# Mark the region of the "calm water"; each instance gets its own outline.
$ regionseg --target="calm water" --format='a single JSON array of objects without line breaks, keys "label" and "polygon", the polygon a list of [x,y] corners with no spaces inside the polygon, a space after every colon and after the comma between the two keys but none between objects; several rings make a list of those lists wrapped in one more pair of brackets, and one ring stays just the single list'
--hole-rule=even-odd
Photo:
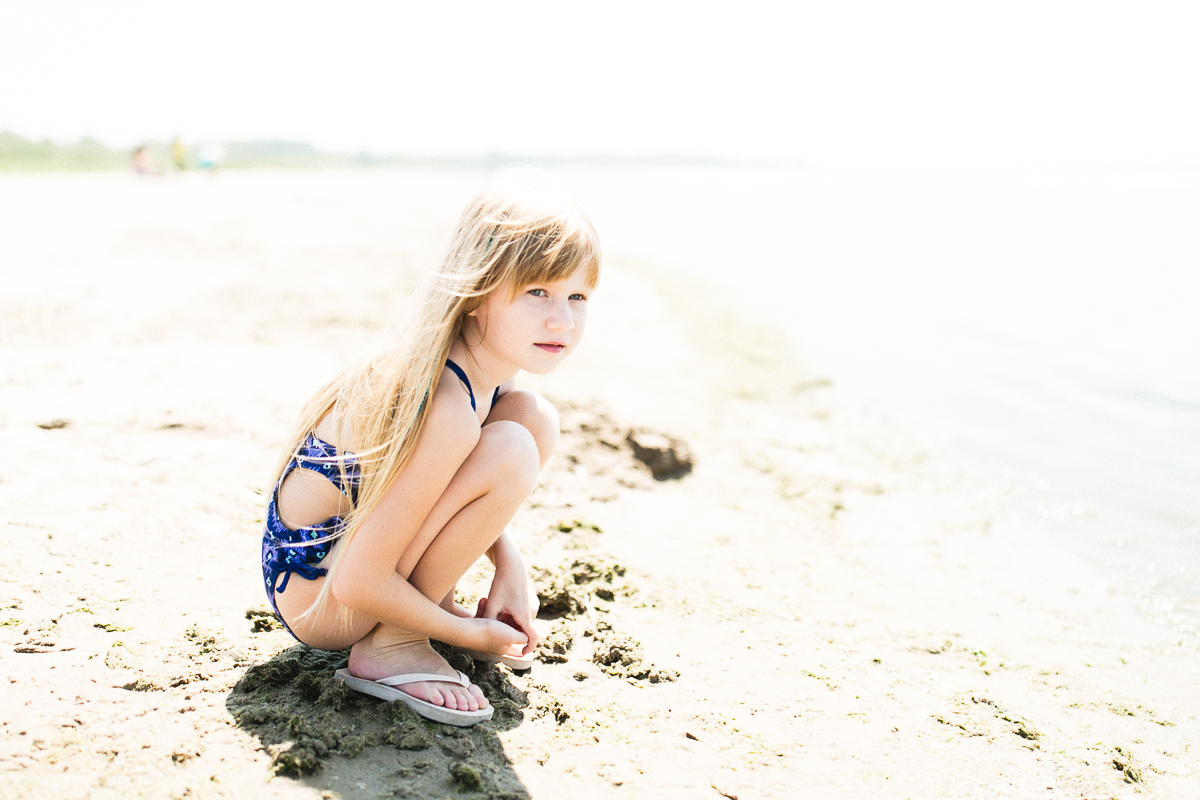
[{"label": "calm water", "polygon": [[1151,615],[1184,629],[1200,620],[1200,173],[1086,172],[936,175],[820,172],[800,169],[664,168],[578,171],[568,176],[599,226],[608,254],[664,262],[735,290],[773,316],[845,390],[885,413],[941,432],[964,463],[1024,486],[1028,512],[1053,520],[1053,529],[1081,554],[1103,565],[1121,589],[1141,594]]}]

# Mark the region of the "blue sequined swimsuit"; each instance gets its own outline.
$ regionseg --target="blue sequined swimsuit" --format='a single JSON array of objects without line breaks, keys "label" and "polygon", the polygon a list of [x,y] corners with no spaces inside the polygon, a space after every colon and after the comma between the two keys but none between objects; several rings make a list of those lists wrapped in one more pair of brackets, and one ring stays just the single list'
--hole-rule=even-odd
[{"label": "blue sequined swimsuit", "polygon": [[[309,469],[325,477],[354,504],[357,500],[361,469],[353,455],[339,455],[335,446],[310,434],[283,471],[268,501],[262,545],[262,567],[265,590],[272,608],[283,627],[299,641],[279,612],[275,595],[284,592],[293,574],[307,580],[314,580],[327,574],[328,569],[315,566],[329,554],[342,532],[344,520],[335,516],[316,526],[293,529],[286,528],[279,516],[277,507],[278,491],[285,478],[296,468]],[[472,410],[477,407],[471,385],[464,371],[453,360],[447,359],[446,364],[463,383],[469,394]],[[498,387],[491,400],[494,405],[499,395]],[[339,465],[344,465],[345,482]]]}]

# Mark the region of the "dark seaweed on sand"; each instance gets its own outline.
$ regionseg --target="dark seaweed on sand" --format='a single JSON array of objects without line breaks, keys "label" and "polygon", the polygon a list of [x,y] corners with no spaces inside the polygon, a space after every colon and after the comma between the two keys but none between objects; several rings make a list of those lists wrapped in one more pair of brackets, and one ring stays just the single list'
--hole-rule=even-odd
[{"label": "dark seaweed on sand", "polygon": [[477,661],[434,642],[453,667],[467,674],[483,691],[495,709],[493,719],[465,730],[424,720],[401,702],[389,703],[351,691],[332,674],[346,665],[349,651],[325,652],[297,644],[265,662],[249,668],[227,698],[227,706],[237,725],[258,738],[272,757],[272,768],[277,774],[300,778],[313,785],[321,784],[320,771],[335,760],[356,759],[372,748],[421,754],[419,764],[394,772],[398,792],[411,797],[444,797],[448,791],[471,791],[474,796],[494,798],[522,798],[528,796],[511,769],[495,732],[520,725],[529,697],[509,681],[507,670]]}]

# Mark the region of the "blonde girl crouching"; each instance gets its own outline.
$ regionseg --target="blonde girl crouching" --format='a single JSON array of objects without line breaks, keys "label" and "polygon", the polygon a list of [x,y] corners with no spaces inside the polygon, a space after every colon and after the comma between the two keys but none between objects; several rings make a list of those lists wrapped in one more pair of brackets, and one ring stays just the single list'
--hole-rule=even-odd
[{"label": "blonde girl crouching", "polygon": [[[484,694],[429,647],[430,638],[518,667],[529,666],[538,638],[533,622],[538,608],[521,553],[504,528],[532,489],[558,438],[558,419],[554,408],[537,394],[513,389],[513,378],[521,369],[539,375],[552,370],[580,343],[589,297],[598,282],[600,251],[595,231],[581,211],[548,189],[524,183],[497,185],[469,204],[459,222],[442,267],[419,287],[415,313],[402,333],[327,384],[305,407],[277,469],[263,537],[263,574],[268,598],[283,624],[299,641],[319,649],[351,648],[348,668],[337,673],[352,688],[390,700],[401,700],[429,719],[465,726],[492,717]],[[456,584],[467,569],[485,553],[496,568],[489,592],[474,615],[454,602]]]}]

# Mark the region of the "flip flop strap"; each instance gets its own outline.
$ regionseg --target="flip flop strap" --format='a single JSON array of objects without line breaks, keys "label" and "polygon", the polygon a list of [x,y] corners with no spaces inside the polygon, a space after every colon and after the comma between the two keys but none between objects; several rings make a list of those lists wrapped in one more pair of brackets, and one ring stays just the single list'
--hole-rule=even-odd
[{"label": "flip flop strap", "polygon": [[397,675],[376,680],[375,683],[395,687],[418,682],[434,682],[453,683],[465,688],[470,687],[470,681],[464,673],[458,672],[458,678],[441,674],[423,673],[413,673]]}]

